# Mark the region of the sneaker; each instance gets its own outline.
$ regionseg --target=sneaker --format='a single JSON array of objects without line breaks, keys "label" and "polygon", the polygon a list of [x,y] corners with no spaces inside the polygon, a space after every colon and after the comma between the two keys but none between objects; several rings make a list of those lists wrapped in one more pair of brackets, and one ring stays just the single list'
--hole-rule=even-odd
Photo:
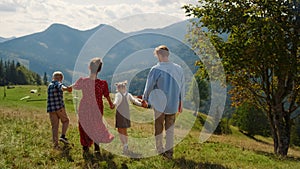
[{"label": "sneaker", "polygon": [[157,147],[156,152],[161,155],[165,152],[164,148],[158,148]]},{"label": "sneaker", "polygon": [[58,145],[56,145],[52,148],[56,150],[61,150],[61,147]]},{"label": "sneaker", "polygon": [[172,159],[173,157],[173,153],[169,152],[165,152],[161,155],[164,155],[162,156],[168,159]]},{"label": "sneaker", "polygon": [[100,151],[95,151],[95,153],[94,153],[96,158],[99,160],[101,159],[101,155]]},{"label": "sneaker", "polygon": [[85,146],[83,148],[83,158],[86,160],[90,158],[89,148]]},{"label": "sneaker", "polygon": [[129,151],[128,150],[128,146],[124,146],[123,149],[123,153],[124,155],[128,155]]},{"label": "sneaker", "polygon": [[64,137],[60,137],[59,140],[60,141],[66,144],[69,144],[68,139]]}]

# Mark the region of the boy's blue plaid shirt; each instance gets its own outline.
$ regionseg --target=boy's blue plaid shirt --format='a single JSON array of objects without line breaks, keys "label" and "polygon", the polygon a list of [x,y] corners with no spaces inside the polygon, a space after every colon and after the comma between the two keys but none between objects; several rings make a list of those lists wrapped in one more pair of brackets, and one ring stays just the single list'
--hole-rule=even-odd
[{"label": "boy's blue plaid shirt", "polygon": [[54,112],[64,107],[63,92],[62,88],[63,84],[57,81],[53,81],[49,84],[48,88],[48,92],[47,107],[47,112]]}]

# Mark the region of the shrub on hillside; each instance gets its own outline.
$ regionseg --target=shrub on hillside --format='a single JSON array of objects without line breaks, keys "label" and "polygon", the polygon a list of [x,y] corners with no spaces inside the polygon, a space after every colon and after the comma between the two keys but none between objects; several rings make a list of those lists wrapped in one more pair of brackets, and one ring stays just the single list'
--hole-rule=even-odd
[{"label": "shrub on hillside", "polygon": [[229,122],[227,118],[222,118],[217,127],[215,131],[214,130],[214,134],[220,134],[218,135],[223,134],[232,134],[232,132],[230,128]]},{"label": "shrub on hillside", "polygon": [[290,139],[291,145],[300,146],[300,117],[298,117],[293,120],[293,124],[291,128],[291,137]]},{"label": "shrub on hillside", "polygon": [[232,124],[236,126],[241,130],[245,131],[248,135],[252,136],[256,135],[269,136],[271,135],[269,122],[268,121],[267,117],[264,113],[264,112],[258,109],[252,105],[248,103],[245,103],[236,109],[236,111],[233,115]]}]

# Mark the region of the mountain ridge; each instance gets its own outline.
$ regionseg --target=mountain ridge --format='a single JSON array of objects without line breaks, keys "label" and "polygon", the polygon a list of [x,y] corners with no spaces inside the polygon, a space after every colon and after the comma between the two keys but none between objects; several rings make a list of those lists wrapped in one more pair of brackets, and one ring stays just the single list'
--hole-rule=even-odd
[{"label": "mountain ridge", "polygon": [[[184,21],[172,24],[163,28],[153,29],[148,29],[127,33],[122,32],[115,28],[109,25],[101,24],[93,28],[85,30],[79,30],[63,24],[57,23],[51,25],[43,31],[20,37],[0,43],[0,58],[4,59],[15,60],[28,64],[29,69],[43,75],[45,71],[48,75],[51,75],[53,71],[60,70],[65,72],[65,80],[71,83],[74,67],[78,59],[84,49],[87,51],[86,56],[103,56],[103,51],[108,51],[106,58],[111,59],[105,62],[106,69],[101,72],[104,76],[103,79],[109,79],[117,65],[127,56],[140,50],[153,48],[161,44],[167,44],[171,49],[171,51],[177,52],[179,56],[181,55],[192,67],[196,57],[192,58],[188,57],[195,54],[191,51],[185,52],[189,49],[183,45],[184,36],[187,31],[188,20]],[[92,46],[91,44],[87,50],[86,47],[87,43],[93,39],[97,39],[98,36],[100,38]],[[119,40],[122,42],[117,42],[116,46],[110,47],[107,44],[112,43]]]},{"label": "mountain ridge", "polygon": [[13,37],[8,38],[0,37],[0,43],[1,43],[17,38],[13,36]]}]

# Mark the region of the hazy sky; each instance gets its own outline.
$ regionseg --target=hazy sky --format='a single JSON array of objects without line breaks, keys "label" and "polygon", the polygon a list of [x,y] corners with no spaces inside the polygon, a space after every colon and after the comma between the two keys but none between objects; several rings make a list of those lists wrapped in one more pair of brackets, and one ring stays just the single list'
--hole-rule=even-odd
[{"label": "hazy sky", "polygon": [[[184,10],[180,8],[185,4],[196,3],[198,0],[1,0],[0,5],[0,37],[4,37],[6,38],[14,36],[18,37],[42,31],[54,23],[61,23],[80,30],[90,29],[104,23],[105,24],[116,22],[122,18],[129,17],[141,14],[151,13],[167,15],[178,18],[179,20],[188,19],[185,17]],[[166,21],[161,17],[157,17],[158,26],[160,21],[173,23],[175,20]],[[145,24],[146,20],[140,19],[141,25]]]}]

